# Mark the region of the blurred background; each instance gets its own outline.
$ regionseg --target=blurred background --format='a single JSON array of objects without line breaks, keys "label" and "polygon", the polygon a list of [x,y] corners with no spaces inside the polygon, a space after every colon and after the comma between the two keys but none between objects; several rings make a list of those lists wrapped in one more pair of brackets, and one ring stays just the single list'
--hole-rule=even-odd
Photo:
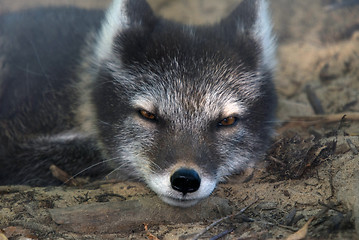
[{"label": "blurred background", "polygon": [[[278,67],[276,81],[280,102],[278,118],[284,120],[293,115],[310,115],[314,113],[307,98],[307,92],[308,86],[315,91],[321,101],[325,113],[339,113],[349,111],[359,111],[359,52],[359,0],[270,0],[274,28],[278,39]],[[158,15],[189,24],[206,24],[216,22],[230,13],[241,1],[234,0],[147,0]],[[0,14],[5,12],[14,11],[42,6],[67,5],[73,5],[85,8],[95,8],[106,9],[111,1],[105,0],[0,0]]]},{"label": "blurred background", "polygon": [[[344,39],[349,37],[353,31],[359,30],[359,0],[272,0],[271,5],[275,27],[279,40],[284,41],[294,39],[300,40],[318,37],[322,41],[335,41]],[[215,22],[230,13],[233,8],[241,2],[241,0],[223,0],[219,1],[215,0],[148,0],[156,13],[164,17],[191,24],[202,24]],[[105,9],[110,4],[111,0],[31,0],[26,1],[20,0],[0,0],[0,13],[42,6],[70,5],[85,8],[101,8]]]}]

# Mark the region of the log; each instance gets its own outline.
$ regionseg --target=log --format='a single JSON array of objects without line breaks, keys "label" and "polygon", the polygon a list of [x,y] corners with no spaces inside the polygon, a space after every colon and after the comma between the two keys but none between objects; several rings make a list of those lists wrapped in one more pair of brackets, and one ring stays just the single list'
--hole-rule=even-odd
[{"label": "log", "polygon": [[114,202],[99,203],[76,206],[65,208],[50,209],[50,214],[54,222],[60,225],[60,227],[67,231],[84,234],[106,234],[128,232],[134,230],[143,229],[143,224],[153,225],[166,224],[176,224],[187,223],[217,219],[232,213],[232,209],[229,205],[227,200],[215,197],[211,197],[190,208],[182,208],[170,206],[164,203],[157,197],[148,197],[139,199]]}]

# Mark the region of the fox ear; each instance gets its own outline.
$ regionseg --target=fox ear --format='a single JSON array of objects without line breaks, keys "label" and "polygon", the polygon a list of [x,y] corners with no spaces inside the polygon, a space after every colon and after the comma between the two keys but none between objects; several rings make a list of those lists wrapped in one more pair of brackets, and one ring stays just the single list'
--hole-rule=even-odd
[{"label": "fox ear", "polygon": [[[223,22],[227,27],[231,28],[231,31],[236,33],[236,37],[247,35],[255,40],[260,48],[261,60],[261,66],[270,70],[274,69],[276,56],[275,57],[276,44],[275,37],[272,32],[272,24],[270,16],[268,4],[267,0],[243,0],[239,6],[232,12],[228,18],[223,21]],[[233,28],[233,27],[235,27],[235,32]]]},{"label": "fox ear", "polygon": [[102,26],[98,35],[95,57],[100,61],[106,58],[111,55],[114,40],[118,34],[130,28],[145,28],[154,22],[156,18],[151,8],[145,0],[114,0],[112,4],[107,11],[104,19],[102,23]]}]

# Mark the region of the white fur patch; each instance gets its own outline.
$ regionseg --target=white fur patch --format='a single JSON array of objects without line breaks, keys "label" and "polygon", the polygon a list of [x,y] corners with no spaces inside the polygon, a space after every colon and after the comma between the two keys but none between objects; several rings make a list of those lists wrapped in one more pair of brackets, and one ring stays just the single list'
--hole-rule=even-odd
[{"label": "white fur patch", "polygon": [[141,109],[145,110],[151,113],[154,113],[155,109],[155,107],[153,103],[152,97],[148,96],[149,97],[143,96],[142,97],[138,97],[131,100],[131,103],[134,108]]},{"label": "white fur patch", "polygon": [[246,110],[246,109],[243,105],[238,102],[230,102],[226,104],[223,110],[223,115],[222,117],[224,118],[236,115],[242,115]]},{"label": "white fur patch", "polygon": [[262,65],[270,69],[274,69],[276,64],[276,58],[275,54],[276,48],[276,43],[274,35],[272,33],[272,24],[269,12],[269,8],[267,0],[258,0],[257,13],[257,20],[254,27],[254,37],[260,42],[262,49]]},{"label": "white fur patch", "polygon": [[128,0],[114,0],[110,7],[107,11],[106,16],[102,24],[102,26],[98,35],[98,39],[96,44],[95,53],[96,60],[100,62],[105,59],[111,56],[114,38],[115,38],[117,34],[127,28],[129,24],[128,19],[126,12],[126,5]]},{"label": "white fur patch", "polygon": [[149,187],[159,195],[163,201],[173,206],[184,207],[189,207],[194,205],[203,199],[208,197],[213,191],[216,185],[217,181],[201,175],[201,184],[199,189],[195,192],[191,193],[187,193],[184,197],[182,193],[175,190],[171,187],[170,178],[170,173],[159,175],[161,174],[152,174],[148,176],[146,180]]},{"label": "white fur patch", "polygon": [[59,134],[48,136],[42,136],[37,139],[41,140],[45,140],[51,142],[62,142],[71,141],[77,139],[85,138],[89,136],[78,132],[65,132]]}]

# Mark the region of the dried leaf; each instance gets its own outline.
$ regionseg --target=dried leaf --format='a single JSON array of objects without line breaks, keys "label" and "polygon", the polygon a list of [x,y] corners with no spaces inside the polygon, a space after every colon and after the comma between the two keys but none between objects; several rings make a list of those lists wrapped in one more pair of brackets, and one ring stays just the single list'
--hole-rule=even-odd
[{"label": "dried leaf", "polygon": [[67,173],[61,169],[59,168],[55,165],[51,165],[50,168],[50,170],[53,176],[67,185],[72,186],[78,186],[80,185],[78,181],[72,177]]},{"label": "dried leaf", "polygon": [[25,240],[37,240],[38,238],[34,235],[32,234],[30,230],[17,226],[9,226],[1,231],[0,234],[0,240],[5,240],[9,239],[7,237],[11,238],[17,235],[21,235],[22,236],[18,239]]},{"label": "dried leaf", "polygon": [[307,235],[309,226],[312,221],[313,221],[314,217],[313,217],[311,218],[310,218],[306,224],[299,230],[295,233],[289,236],[288,237],[286,240],[300,240],[304,239]]},{"label": "dried leaf", "polygon": [[8,238],[2,233],[0,233],[0,240],[8,240]]},{"label": "dried leaf", "polygon": [[146,232],[147,238],[150,240],[160,240],[158,238],[149,232],[148,228],[148,224],[144,224],[144,228]]}]

